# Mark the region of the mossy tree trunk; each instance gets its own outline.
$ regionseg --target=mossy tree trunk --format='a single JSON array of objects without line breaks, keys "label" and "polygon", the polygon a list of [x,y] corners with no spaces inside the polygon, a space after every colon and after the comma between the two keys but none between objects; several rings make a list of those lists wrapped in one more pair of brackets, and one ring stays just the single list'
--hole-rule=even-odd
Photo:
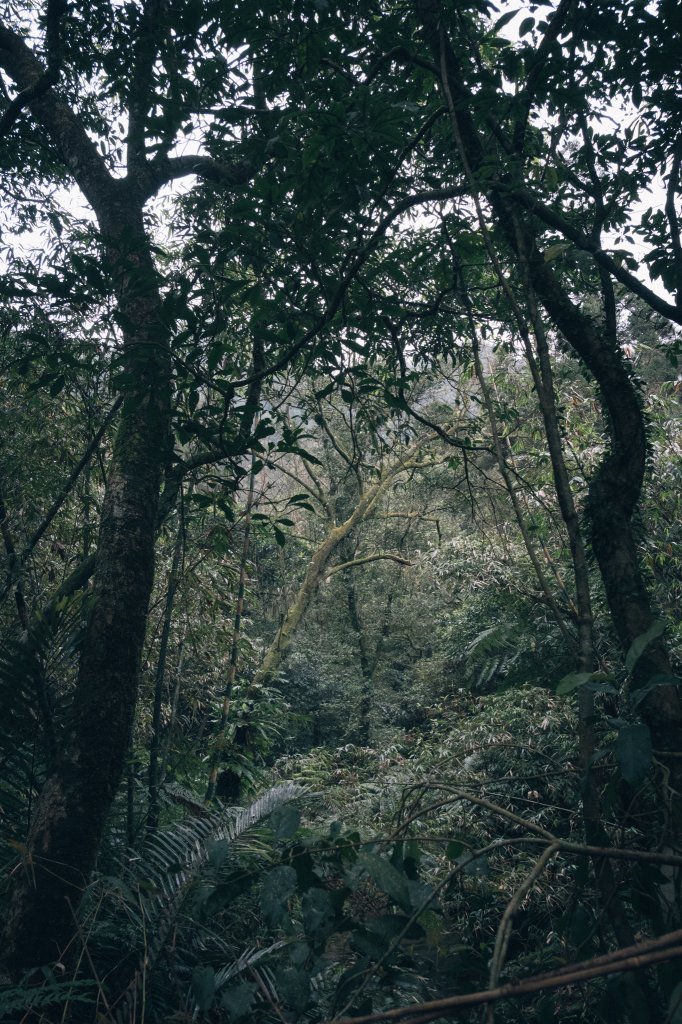
[{"label": "mossy tree trunk", "polygon": [[[97,212],[107,245],[107,259],[119,278],[118,306],[124,327],[125,373],[129,380],[110,467],[101,518],[90,618],[81,651],[71,731],[60,751],[55,771],[48,779],[36,806],[29,838],[30,865],[15,877],[5,939],[6,956],[14,972],[63,957],[74,930],[73,915],[94,866],[108,814],[121,779],[132,731],[137,695],[139,668],[153,578],[157,507],[162,467],[166,458],[169,420],[167,339],[160,315],[160,298],[140,208],[117,202],[121,190],[112,187],[111,194],[98,196]],[[111,231],[115,219],[119,230]]]},{"label": "mossy tree trunk", "polygon": [[[425,442],[417,442],[398,458],[386,467],[376,481],[363,490],[353,511],[344,522],[331,528],[312,556],[299,589],[262,661],[254,680],[260,683],[272,678],[278,671],[302,621],[322,582],[330,572],[329,565],[331,559],[358,526],[374,514],[381,499],[400,475],[416,467],[415,457]],[[355,564],[362,564],[382,558],[389,558],[405,565],[406,561],[397,555],[370,555],[332,568],[347,571]]]}]

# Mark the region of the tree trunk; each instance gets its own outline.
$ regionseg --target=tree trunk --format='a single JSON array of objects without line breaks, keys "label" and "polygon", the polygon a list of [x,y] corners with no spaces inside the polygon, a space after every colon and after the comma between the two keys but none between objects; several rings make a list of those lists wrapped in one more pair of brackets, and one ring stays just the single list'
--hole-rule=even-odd
[{"label": "tree trunk", "polygon": [[344,522],[337,526],[333,526],[310,560],[305,576],[294,601],[288,610],[270,646],[265,654],[255,678],[257,682],[264,682],[277,672],[312,601],[328,569],[329,562],[334,553],[355,528],[373,514],[380,499],[399,475],[415,465],[411,462],[423,442],[417,442],[400,458],[386,468],[376,482],[363,491],[354,510]]},{"label": "tree trunk", "polygon": [[[610,446],[590,482],[586,509],[593,550],[598,563],[612,620],[624,654],[635,640],[649,630],[654,620],[650,599],[641,571],[633,530],[633,518],[643,485],[647,451],[645,421],[641,398],[616,345],[603,338],[597,324],[572,303],[538,253],[528,263],[534,286],[542,303],[560,331],[594,376],[600,388],[609,430]],[[682,751],[682,707],[676,686],[656,686],[642,703],[642,716],[650,728],[654,747],[659,751],[677,754]],[[646,684],[654,674],[671,674],[670,661],[664,644],[656,639],[645,651],[635,666],[633,676],[634,687]],[[669,762],[672,784],[679,793],[682,789],[682,764],[673,756]]]},{"label": "tree trunk", "polygon": [[372,703],[372,686],[374,671],[374,664],[368,648],[367,638],[360,615],[357,603],[357,596],[351,569],[346,569],[342,573],[346,596],[350,623],[356,638],[361,672],[362,683],[358,715],[358,723],[355,733],[355,739],[360,745],[368,746],[370,737],[370,715]]},{"label": "tree trunk", "polygon": [[[447,100],[461,165],[479,209],[479,190],[486,193],[507,245],[523,264],[538,299],[552,322],[599,385],[610,442],[609,448],[589,485],[587,512],[593,550],[598,563],[613,624],[625,654],[635,639],[648,631],[654,620],[649,595],[642,576],[631,522],[641,493],[646,463],[646,431],[641,396],[622,358],[614,332],[599,324],[576,305],[535,243],[535,227],[526,210],[516,205],[506,188],[514,164],[503,155],[494,164],[494,152],[481,141],[460,65],[444,29],[440,0],[416,0],[416,10]],[[676,686],[656,686],[641,704],[642,716],[650,728],[653,744],[669,770],[673,791],[682,792],[682,763],[677,755],[682,751],[682,705]],[[671,672],[667,649],[659,639],[651,643],[635,667],[634,686],[645,684],[654,674]]]},{"label": "tree trunk", "polygon": [[[123,406],[102,513],[90,619],[81,652],[71,733],[62,749],[55,772],[48,779],[37,803],[28,844],[31,861],[15,878],[5,936],[6,957],[14,973],[63,957],[74,930],[72,908],[77,908],[95,862],[109,811],[120,782],[131,737],[137,694],[139,667],[153,577],[156,517],[161,471],[167,447],[169,407],[166,374],[166,333],[160,322],[160,301],[156,287],[136,293],[130,285],[141,276],[128,272],[119,299],[119,310],[135,330],[125,331],[126,369],[134,383]],[[137,251],[132,265],[152,281],[155,276],[138,210]]]}]

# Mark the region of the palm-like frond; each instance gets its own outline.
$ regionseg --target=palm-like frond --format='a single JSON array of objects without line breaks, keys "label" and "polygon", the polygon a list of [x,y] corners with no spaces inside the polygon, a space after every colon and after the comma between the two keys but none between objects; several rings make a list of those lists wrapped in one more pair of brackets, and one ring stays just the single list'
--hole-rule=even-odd
[{"label": "palm-like frond", "polygon": [[515,640],[518,644],[518,630],[513,623],[501,622],[480,631],[467,646],[464,653],[465,682],[475,690],[484,689],[494,678],[506,675],[518,657],[518,652],[515,647]]},{"label": "palm-like frond", "polygon": [[[134,1008],[149,975],[164,949],[186,899],[206,870],[219,864],[228,856],[231,846],[278,807],[302,795],[304,790],[299,784],[288,782],[268,790],[246,808],[225,808],[204,818],[192,818],[157,833],[150,838],[139,857],[130,863],[125,873],[119,893],[134,894],[134,905],[128,908],[137,918],[147,938],[144,957],[117,1008],[114,1019],[117,1024],[129,1024],[133,1020]],[[238,961],[221,970],[221,985],[233,976]],[[242,955],[253,960],[255,951]]]}]

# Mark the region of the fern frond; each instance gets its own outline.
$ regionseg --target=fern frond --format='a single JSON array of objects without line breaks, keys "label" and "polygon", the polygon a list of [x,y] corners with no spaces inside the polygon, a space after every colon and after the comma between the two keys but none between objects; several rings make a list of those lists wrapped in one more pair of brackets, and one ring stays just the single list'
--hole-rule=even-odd
[{"label": "fern frond", "polygon": [[287,944],[287,940],[279,940],[265,948],[259,949],[255,947],[245,951],[232,963],[216,971],[215,978],[216,991],[225,986],[229,981],[245,971],[253,968],[259,961],[282,948]]},{"label": "fern frond", "polygon": [[128,1024],[132,1008],[139,996],[148,975],[158,960],[176,923],[185,899],[211,861],[217,844],[226,844],[224,852],[246,832],[258,824],[277,808],[304,794],[305,789],[296,783],[288,782],[268,790],[246,808],[224,808],[206,818],[191,819],[159,832],[149,839],[138,860],[131,865],[125,883],[126,889],[137,893],[144,920],[144,929],[148,939],[143,962],[138,967],[118,1006],[115,1017],[116,1024]]}]

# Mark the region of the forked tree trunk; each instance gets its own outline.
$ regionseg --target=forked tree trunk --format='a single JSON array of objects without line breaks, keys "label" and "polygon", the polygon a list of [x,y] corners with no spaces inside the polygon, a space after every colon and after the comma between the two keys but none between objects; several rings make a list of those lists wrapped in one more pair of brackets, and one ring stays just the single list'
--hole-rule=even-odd
[{"label": "forked tree trunk", "polygon": [[[599,386],[608,426],[610,446],[590,482],[586,509],[593,550],[598,563],[613,624],[625,654],[636,639],[648,631],[654,620],[650,597],[642,575],[633,526],[633,519],[643,486],[647,451],[645,420],[641,397],[617,347],[602,336],[598,325],[571,302],[540,254],[535,253],[529,264],[530,273],[540,300],[557,327],[593,375]],[[682,765],[678,756],[682,749],[682,708],[677,687],[662,685],[654,688],[642,703],[642,715],[650,729],[654,747],[662,753],[669,752],[673,755],[667,762],[675,791],[682,792]],[[634,668],[634,686],[644,685],[656,674],[670,675],[671,665],[664,643],[656,639],[646,649]]]},{"label": "forked tree trunk", "polygon": [[[95,212],[101,234],[105,269],[116,283],[118,320],[123,340],[121,391],[124,397],[102,509],[90,617],[81,650],[69,732],[37,802],[29,836],[26,863],[14,875],[3,946],[4,955],[13,974],[74,954],[75,915],[96,860],[107,818],[122,776],[131,736],[137,696],[139,668],[153,578],[157,509],[162,467],[167,459],[170,423],[168,329],[163,323],[158,278],[143,220],[144,195],[134,178],[114,179],[77,117],[59,95],[48,90],[32,100],[32,113]],[[20,89],[30,89],[43,74],[43,66],[19,36],[0,25],[0,64]]]}]

